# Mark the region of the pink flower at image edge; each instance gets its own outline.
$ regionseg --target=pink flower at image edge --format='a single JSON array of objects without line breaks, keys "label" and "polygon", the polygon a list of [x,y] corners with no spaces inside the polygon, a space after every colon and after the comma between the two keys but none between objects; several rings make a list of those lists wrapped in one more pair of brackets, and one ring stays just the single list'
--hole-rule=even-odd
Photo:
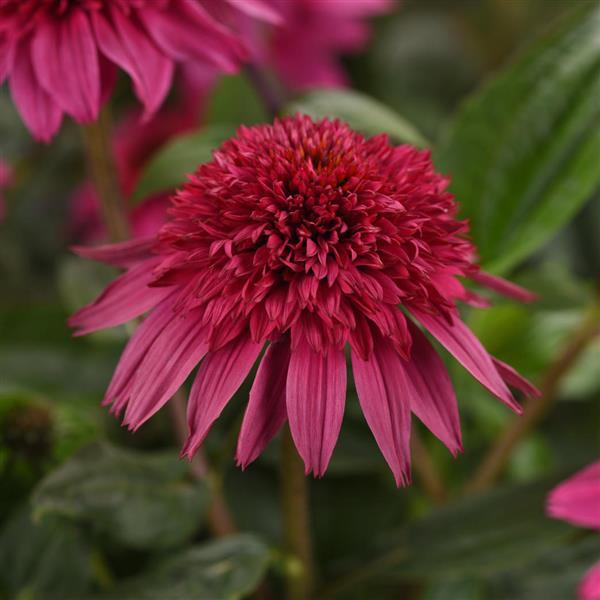
[{"label": "pink flower at image edge", "polygon": [[[586,467],[553,489],[550,493],[547,500],[547,513],[551,516],[577,526],[584,527],[600,531],[600,460]],[[587,572],[579,587],[578,592],[580,600],[600,600],[600,561]]]}]

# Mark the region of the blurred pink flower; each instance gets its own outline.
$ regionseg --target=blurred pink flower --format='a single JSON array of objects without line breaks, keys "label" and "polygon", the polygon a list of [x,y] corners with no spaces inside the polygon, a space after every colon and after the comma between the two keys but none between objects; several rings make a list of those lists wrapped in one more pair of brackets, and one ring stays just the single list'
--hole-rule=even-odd
[{"label": "blurred pink flower", "polygon": [[384,135],[366,139],[338,121],[318,121],[299,115],[252,128],[243,127],[172,197],[171,218],[155,237],[78,251],[81,255],[128,269],[93,302],[76,313],[69,321],[79,335],[124,323],[150,311],[127,345],[104,400],[116,414],[125,411],[124,423],[135,430],[161,408],[200,362],[188,404],[189,437],[183,451],[190,458],[202,443],[211,425],[249,373],[266,343],[270,343],[258,368],[238,441],[237,459],[242,468],[255,459],[287,419],[307,472],[324,475],[341,428],[346,394],[345,345],[349,345],[355,381],[363,413],[399,485],[410,482],[409,444],[412,410],[454,455],[462,449],[458,409],[451,381],[440,357],[413,319],[439,340],[483,385],[515,411],[521,410],[505,382],[532,394],[537,391],[509,366],[492,358],[460,318],[455,302],[473,300],[457,278],[476,274],[467,223],[456,219],[456,202],[446,190],[448,180],[435,173],[429,155],[406,145],[393,148]]},{"label": "blurred pink flower", "polygon": [[298,91],[314,87],[340,87],[349,83],[340,59],[342,55],[358,52],[367,44],[370,33],[369,18],[389,11],[398,3],[393,0],[261,0],[261,6],[255,5],[253,10],[242,0],[215,0],[209,7],[215,17],[237,31],[251,52],[251,61],[264,67],[273,68],[283,83],[293,90]]},{"label": "blurred pink flower", "polygon": [[[77,189],[71,198],[70,227],[70,237],[81,243],[98,243],[106,239],[106,229],[101,219],[100,206],[98,197],[93,186],[90,182],[86,182]],[[169,193],[162,193],[149,197],[129,211],[128,216],[131,237],[138,238],[151,235],[155,235],[166,220],[166,211],[169,204]]]},{"label": "blurred pink flower", "polygon": [[[547,511],[550,516],[566,521],[574,525],[588,528],[600,531],[600,461],[596,461],[562,483],[552,490],[547,499]],[[598,562],[585,576],[579,588],[578,593],[580,600],[600,600],[600,562]]]},{"label": "blurred pink flower", "polygon": [[237,38],[207,12],[199,0],[0,0],[0,84],[8,77],[12,96],[25,123],[36,138],[47,142],[58,130],[64,113],[71,115],[78,123],[96,120],[103,99],[109,95],[114,79],[115,65],[127,72],[133,81],[135,93],[144,106],[146,118],[156,112],[170,90],[175,64],[190,62],[207,66],[219,72],[235,72],[246,53]]},{"label": "blurred pink flower", "polygon": [[268,52],[270,61],[274,66],[285,84],[296,91],[314,87],[339,87],[349,83],[339,56],[360,51],[367,43],[370,32],[368,18],[389,11],[394,5],[393,0],[333,0],[326,2],[319,0],[272,0],[282,15],[282,24],[274,30]]},{"label": "blurred pink flower", "polygon": [[[126,199],[132,194],[144,167],[155,152],[169,140],[198,126],[206,103],[208,86],[202,70],[185,64],[178,74],[173,101],[163,105],[149,120],[140,119],[140,111],[134,110],[125,115],[117,125],[113,134],[112,147],[122,194]],[[70,236],[79,242],[90,243],[102,241],[106,236],[106,229],[102,222],[99,200],[91,182],[84,182],[71,197]],[[129,224],[133,237],[155,234],[165,221],[169,193],[159,193],[145,200],[129,212]]]}]

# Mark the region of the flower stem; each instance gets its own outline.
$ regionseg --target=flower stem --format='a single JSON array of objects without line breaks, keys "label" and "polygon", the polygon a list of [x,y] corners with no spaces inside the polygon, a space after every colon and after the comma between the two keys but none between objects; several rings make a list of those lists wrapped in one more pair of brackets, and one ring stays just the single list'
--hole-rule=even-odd
[{"label": "flower stem", "polygon": [[286,426],[283,433],[282,448],[281,473],[282,507],[285,542],[285,549],[290,559],[286,574],[286,600],[309,600],[312,596],[314,581],[314,574],[308,500],[308,483],[304,471],[304,465],[296,450],[289,428]]},{"label": "flower stem", "polygon": [[260,97],[269,115],[273,119],[279,115],[283,107],[284,102],[280,92],[264,71],[258,66],[250,63],[246,67],[246,73],[248,78]]},{"label": "flower stem", "polygon": [[[210,467],[203,451],[199,449],[190,462],[190,471],[195,480],[208,482],[211,493],[211,501],[208,518],[208,524],[211,534],[215,537],[223,537],[236,533],[237,529],[223,493],[222,480]],[[177,440],[181,446],[185,443],[187,436],[186,405],[186,396],[181,388],[168,403],[174,430]]]},{"label": "flower stem", "polygon": [[413,430],[411,437],[411,445],[412,461],[420,483],[424,491],[434,504],[439,505],[443,504],[447,501],[448,497],[441,474],[416,430]]},{"label": "flower stem", "polygon": [[[117,242],[129,239],[129,230],[126,210],[120,189],[110,143],[110,118],[108,107],[105,107],[97,121],[81,126],[90,174],[101,203],[103,220],[111,242]],[[217,537],[229,535],[237,531],[223,494],[221,478],[210,469],[201,448],[191,462],[190,471],[194,479],[207,482],[211,491],[211,504],[208,517],[208,525],[212,534]],[[187,436],[186,409],[186,399],[181,389],[174,396],[168,404],[171,414],[174,434],[179,444],[183,444]]]},{"label": "flower stem", "polygon": [[82,130],[89,171],[97,193],[99,197],[104,221],[109,238],[113,243],[128,239],[129,235],[127,218],[123,200],[119,187],[115,165],[111,151],[109,135],[110,127],[110,117],[108,108],[104,108],[97,121],[82,125]]},{"label": "flower stem", "polygon": [[547,371],[540,386],[542,394],[539,399],[530,399],[526,404],[522,415],[511,420],[480,465],[473,477],[465,487],[465,492],[469,493],[478,492],[488,489],[501,474],[515,447],[528,432],[544,417],[557,395],[563,378],[575,364],[583,352],[588,346],[600,333],[600,288],[595,300],[580,324],[573,332],[563,349],[557,355]]}]

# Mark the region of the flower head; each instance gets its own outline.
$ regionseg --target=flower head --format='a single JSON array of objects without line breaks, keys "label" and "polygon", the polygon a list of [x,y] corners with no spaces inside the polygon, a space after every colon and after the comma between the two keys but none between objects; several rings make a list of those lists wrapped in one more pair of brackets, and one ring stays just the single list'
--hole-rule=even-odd
[{"label": "flower head", "polygon": [[47,141],[57,132],[64,112],[79,122],[89,122],[97,118],[102,100],[107,97],[114,82],[114,65],[127,72],[133,81],[136,94],[144,106],[147,115],[154,113],[162,103],[170,88],[175,64],[190,62],[227,72],[234,72],[245,53],[235,36],[209,15],[199,0],[0,0],[0,84],[8,77],[12,96],[28,128],[39,139]]},{"label": "flower head", "polygon": [[[566,521],[574,525],[588,528],[600,531],[600,461],[596,461],[557,486],[552,490],[547,499],[547,513],[552,517]],[[580,584],[578,595],[581,600],[600,600],[600,561],[590,569]]]},{"label": "flower head", "polygon": [[[125,322],[150,310],[124,352],[105,399],[115,412],[125,411],[124,423],[135,430],[162,406],[200,362],[187,407],[190,434],[183,453],[191,457],[203,441],[209,429],[251,369],[266,344],[270,343],[259,365],[239,438],[237,458],[242,467],[253,461],[287,419],[297,447],[309,471],[321,476],[327,468],[342,422],[346,390],[345,347],[349,347],[354,377],[362,410],[399,484],[409,480],[410,415],[412,410],[455,454],[462,448],[456,399],[447,373],[439,356],[414,321],[420,322],[488,389],[515,410],[519,409],[505,381],[530,393],[536,390],[507,365],[492,358],[457,315],[456,300],[481,304],[481,298],[466,290],[457,278],[477,274],[466,222],[456,219],[456,203],[446,189],[448,180],[435,173],[428,153],[406,146],[393,147],[384,135],[366,139],[339,121],[317,121],[301,115],[250,128],[240,127],[237,137],[224,143],[208,164],[202,165],[172,200],[169,219],[156,238],[93,249],[80,249],[80,254],[128,268],[96,301],[73,316],[70,322],[81,334]],[[523,297],[525,291],[515,287],[505,290]]]}]

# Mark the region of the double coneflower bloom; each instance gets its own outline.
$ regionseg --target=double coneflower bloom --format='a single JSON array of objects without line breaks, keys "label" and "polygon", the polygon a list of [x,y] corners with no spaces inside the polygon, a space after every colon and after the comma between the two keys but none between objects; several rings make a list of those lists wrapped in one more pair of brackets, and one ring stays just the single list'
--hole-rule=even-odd
[{"label": "double coneflower bloom", "polygon": [[287,420],[307,472],[320,476],[325,472],[341,428],[346,397],[348,352],[362,411],[399,485],[409,482],[411,412],[415,414],[455,455],[462,447],[456,398],[446,368],[422,328],[439,341],[472,375],[513,410],[520,411],[507,383],[531,395],[536,390],[509,366],[490,356],[460,317],[455,303],[485,304],[484,299],[464,287],[460,278],[469,278],[522,300],[532,299],[527,292],[505,281],[480,272],[474,262],[475,250],[468,238],[468,224],[456,218],[457,203],[446,189],[449,180],[435,173],[428,153],[405,145],[393,147],[384,135],[366,139],[339,121],[317,121],[298,115],[255,127],[241,129],[215,153],[212,161],[199,167],[171,201],[170,218],[156,237],[81,250],[79,254],[126,269],[96,300],[73,316],[70,324],[82,334],[121,324],[148,313],[127,345],[103,401],[132,429],[137,429],[170,399],[199,364],[188,400],[189,436],[182,453],[190,458],[202,444],[210,428],[258,360],[258,366],[238,441],[237,459],[242,468],[254,460]]}]

